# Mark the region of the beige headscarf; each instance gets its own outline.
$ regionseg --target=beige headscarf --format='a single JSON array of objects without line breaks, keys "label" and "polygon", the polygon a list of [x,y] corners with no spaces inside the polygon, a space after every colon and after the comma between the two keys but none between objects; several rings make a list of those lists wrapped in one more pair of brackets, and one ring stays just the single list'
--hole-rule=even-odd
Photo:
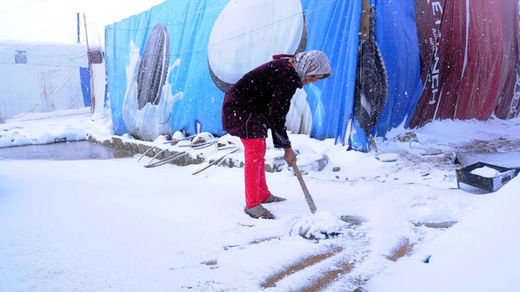
[{"label": "beige headscarf", "polygon": [[326,54],[321,51],[317,50],[311,50],[309,51],[301,52],[296,54],[293,58],[289,58],[299,76],[302,81],[305,77],[311,75],[324,74],[323,80],[333,74]]}]

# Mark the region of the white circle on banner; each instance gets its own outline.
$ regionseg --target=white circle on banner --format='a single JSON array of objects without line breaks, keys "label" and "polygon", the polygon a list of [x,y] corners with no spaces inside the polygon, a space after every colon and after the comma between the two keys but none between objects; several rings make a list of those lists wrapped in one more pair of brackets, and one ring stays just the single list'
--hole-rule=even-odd
[{"label": "white circle on banner", "polygon": [[302,40],[306,39],[306,32],[304,16],[300,0],[252,0],[242,1],[236,0],[228,3],[221,13],[213,26],[208,45],[208,64],[213,77],[225,83],[233,84],[237,81],[246,73],[262,64],[271,60],[273,55],[280,54],[294,54],[300,49]]}]

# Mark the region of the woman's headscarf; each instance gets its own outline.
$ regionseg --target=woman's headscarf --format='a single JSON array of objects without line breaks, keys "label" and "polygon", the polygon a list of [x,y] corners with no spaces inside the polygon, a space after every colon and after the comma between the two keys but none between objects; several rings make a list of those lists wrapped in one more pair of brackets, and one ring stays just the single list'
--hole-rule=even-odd
[{"label": "woman's headscarf", "polygon": [[317,50],[309,50],[311,51],[300,52],[293,56],[290,60],[299,76],[303,82],[304,78],[310,75],[324,75],[323,79],[329,77],[332,73],[332,71],[326,54],[321,51]]}]

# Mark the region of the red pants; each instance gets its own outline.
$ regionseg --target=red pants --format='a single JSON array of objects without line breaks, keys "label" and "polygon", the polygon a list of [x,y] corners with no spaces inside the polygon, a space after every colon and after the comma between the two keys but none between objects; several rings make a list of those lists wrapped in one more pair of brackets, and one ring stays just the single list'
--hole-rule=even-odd
[{"label": "red pants", "polygon": [[264,157],[266,152],[266,138],[254,138],[252,139],[241,139],[245,149],[244,151],[245,155],[245,186],[246,208],[250,208],[258,205],[264,202],[271,195],[266,183],[265,174],[265,161]]}]

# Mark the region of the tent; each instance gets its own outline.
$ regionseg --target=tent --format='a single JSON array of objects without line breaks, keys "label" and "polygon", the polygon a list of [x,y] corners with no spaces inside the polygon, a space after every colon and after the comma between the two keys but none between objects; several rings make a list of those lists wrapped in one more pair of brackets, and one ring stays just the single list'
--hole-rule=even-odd
[{"label": "tent", "polygon": [[87,46],[76,44],[36,43],[14,41],[0,41],[0,118],[10,118],[26,112],[46,112],[69,109],[75,109],[90,106],[90,74],[88,70]]},{"label": "tent", "polygon": [[434,119],[474,119],[485,120],[493,116],[503,119],[516,117],[520,108],[520,82],[518,73],[520,68],[518,48],[519,36],[519,12],[518,1],[505,0],[493,1],[478,0],[474,1],[445,0],[443,1],[416,1],[417,21],[421,52],[421,79],[425,86],[411,121],[411,127],[421,126]]},{"label": "tent", "polygon": [[[221,107],[225,91],[246,72],[271,59],[274,54],[293,54],[301,51],[315,49],[324,51],[329,57],[334,74],[328,78],[298,90],[293,97],[287,123],[289,130],[320,139],[334,138],[337,143],[348,144],[355,150],[368,151],[369,139],[354,115],[354,95],[362,0],[250,0],[246,1],[212,0],[168,0],[141,13],[105,27],[105,45],[108,83],[114,128],[117,134],[129,133],[142,139],[149,140],[179,130],[189,133],[207,131],[217,135],[225,134],[221,126]],[[372,134],[383,136],[391,129],[403,125],[407,127],[421,126],[436,118],[473,118],[486,119],[496,112],[497,117],[505,118],[516,116],[517,112],[510,110],[515,103],[514,84],[516,80],[516,46],[518,31],[518,4],[505,0],[493,2],[493,9],[485,9],[488,1],[420,0],[372,0],[371,4],[375,9],[375,38],[386,68],[388,93],[384,107]],[[486,107],[476,109],[470,105],[462,107],[463,98],[451,88],[461,89],[461,84],[456,81],[463,78],[465,87],[482,89],[474,83],[483,81],[487,69],[478,66],[478,58],[482,58],[495,69],[492,83],[496,88],[486,90],[496,94],[496,98],[490,98]],[[452,102],[446,98],[434,105],[428,95],[434,84],[436,90],[452,96]],[[450,115],[438,110],[437,104],[443,104],[443,108],[456,107],[467,114]],[[465,62],[454,60],[454,44],[458,50],[467,51]],[[473,99],[488,99],[488,91],[476,96],[471,92],[465,93]],[[454,73],[451,61],[469,70]],[[450,35],[450,31],[466,32],[464,42],[459,41],[461,34]],[[441,55],[444,69],[436,76]],[[464,75],[471,71],[481,79]],[[453,98],[460,98],[460,103],[453,103]],[[430,35],[440,30],[443,34]],[[477,22],[483,16],[486,21]],[[486,45],[490,40],[494,45]]]}]

